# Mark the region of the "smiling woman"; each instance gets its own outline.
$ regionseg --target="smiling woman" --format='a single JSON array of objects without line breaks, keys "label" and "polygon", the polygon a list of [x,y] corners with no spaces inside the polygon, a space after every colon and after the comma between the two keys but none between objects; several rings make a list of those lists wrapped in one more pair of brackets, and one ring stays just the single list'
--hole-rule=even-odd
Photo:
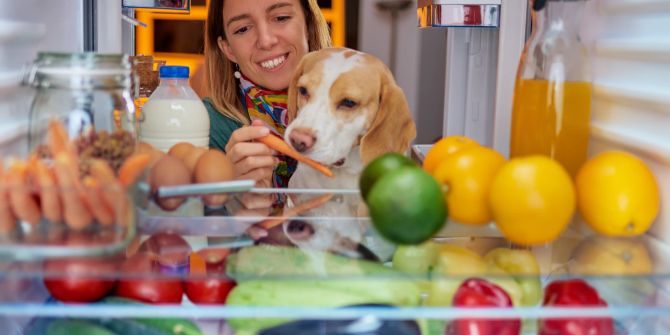
[{"label": "smiling woman", "polygon": [[[258,187],[285,187],[296,166],[296,161],[282,155],[273,156],[273,151],[264,144],[253,140],[271,133],[282,136],[288,123],[287,104],[287,89],[292,75],[300,60],[306,53],[330,46],[330,37],[327,24],[316,0],[212,0],[209,4],[205,41],[205,60],[209,97],[204,100],[210,114],[210,146],[225,151],[234,164],[236,177],[242,179],[254,179]],[[267,202],[256,206],[265,207]],[[275,199],[266,199],[270,203]]]}]

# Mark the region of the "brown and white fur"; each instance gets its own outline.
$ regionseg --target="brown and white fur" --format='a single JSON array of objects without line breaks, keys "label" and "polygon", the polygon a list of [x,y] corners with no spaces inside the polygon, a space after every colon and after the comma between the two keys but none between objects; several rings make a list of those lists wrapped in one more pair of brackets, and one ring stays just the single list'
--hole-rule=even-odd
[{"label": "brown and white fur", "polygon": [[[306,156],[331,168],[335,177],[327,177],[307,165],[299,164],[289,183],[289,188],[330,189],[358,189],[358,179],[365,165],[375,158],[387,152],[406,152],[417,133],[404,94],[383,62],[374,56],[346,48],[329,48],[307,54],[300,63],[290,83],[288,94],[288,111],[290,121],[284,135],[286,142]],[[354,243],[359,243],[365,228],[339,224],[328,227],[313,227],[313,234],[301,242],[320,249],[328,248],[329,244],[346,243],[338,240],[343,237]],[[309,215],[333,217],[354,216],[360,214],[360,196],[353,200],[343,200],[332,202],[312,211]]]}]

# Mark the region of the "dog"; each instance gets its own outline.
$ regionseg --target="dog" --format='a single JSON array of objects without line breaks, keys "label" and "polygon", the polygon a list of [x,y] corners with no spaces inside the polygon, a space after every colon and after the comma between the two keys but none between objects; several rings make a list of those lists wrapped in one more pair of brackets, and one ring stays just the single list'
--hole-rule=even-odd
[{"label": "dog", "polygon": [[[377,157],[388,152],[405,153],[416,135],[416,128],[403,91],[396,83],[391,72],[382,61],[372,55],[346,48],[327,48],[307,54],[300,62],[290,82],[288,90],[288,113],[289,123],[284,135],[285,141],[297,151],[331,169],[335,177],[328,177],[308,166],[299,163],[289,182],[289,188],[308,189],[358,189],[359,178],[364,166]],[[296,230],[296,223],[285,225],[285,232],[295,245],[319,249],[347,249],[359,243],[367,227],[358,222],[344,223],[320,224],[315,219],[310,225],[300,221]],[[336,199],[307,213],[306,216],[335,217],[355,217],[365,214],[360,196],[338,195]],[[296,202],[304,201],[310,195],[300,195],[291,199]]]}]

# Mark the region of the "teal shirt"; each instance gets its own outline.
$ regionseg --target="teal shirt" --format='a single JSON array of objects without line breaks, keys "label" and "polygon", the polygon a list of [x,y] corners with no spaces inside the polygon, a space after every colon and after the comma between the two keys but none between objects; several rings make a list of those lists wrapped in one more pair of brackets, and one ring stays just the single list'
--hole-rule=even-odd
[{"label": "teal shirt", "polygon": [[225,116],[217,110],[209,99],[205,98],[203,101],[209,115],[210,121],[210,128],[209,147],[217,149],[225,152],[225,147],[229,140],[233,131],[242,127],[242,124]]}]

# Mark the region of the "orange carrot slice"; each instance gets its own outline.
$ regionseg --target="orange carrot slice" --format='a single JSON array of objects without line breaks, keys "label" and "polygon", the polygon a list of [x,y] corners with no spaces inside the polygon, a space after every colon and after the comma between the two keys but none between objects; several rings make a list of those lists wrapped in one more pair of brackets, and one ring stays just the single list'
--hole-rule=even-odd
[{"label": "orange carrot slice", "polygon": [[29,159],[29,169],[35,179],[32,180],[36,181],[40,198],[40,202],[44,217],[51,222],[61,222],[63,218],[61,201],[59,196],[59,192],[55,177],[52,171],[40,160],[34,156]]},{"label": "orange carrot slice", "polygon": [[135,182],[145,170],[149,165],[151,161],[151,155],[147,153],[136,153],[127,158],[120,167],[118,175],[119,176],[119,180],[123,186],[127,187]]},{"label": "orange carrot slice", "polygon": [[16,226],[16,217],[13,212],[10,205],[9,189],[6,186],[8,181],[4,173],[4,163],[0,159],[0,234],[8,234],[14,230]]},{"label": "orange carrot slice", "polygon": [[[63,206],[63,216],[65,221],[68,226],[76,230],[85,228],[92,222],[93,216],[89,209],[85,204],[81,196],[78,185],[78,169],[75,162],[71,161],[66,153],[61,153],[55,156],[54,169],[60,192]],[[77,171],[75,175],[72,171]]]},{"label": "orange carrot slice", "polygon": [[85,199],[84,199],[89,209],[97,221],[103,225],[110,225],[114,223],[114,209],[112,208],[104,201],[100,184],[96,178],[91,176],[86,176],[82,181],[84,189]]},{"label": "orange carrot slice", "polygon": [[27,165],[24,161],[17,160],[12,163],[7,174],[7,180],[8,182],[10,203],[14,212],[19,219],[36,225],[40,221],[42,214],[38,203],[33,195],[28,182]]},{"label": "orange carrot slice", "polygon": [[289,156],[315,169],[325,175],[329,177],[333,177],[333,173],[330,169],[323,165],[313,160],[306,157],[290,147],[289,145],[280,138],[272,134],[270,134],[263,137],[256,139],[257,141],[265,144],[272,149]]},{"label": "orange carrot slice", "polygon": [[102,198],[108,207],[113,209],[118,224],[125,225],[125,215],[128,205],[128,201],[123,187],[116,178],[112,169],[106,161],[98,159],[91,160],[90,169],[91,175],[99,181],[101,188],[101,192]]},{"label": "orange carrot slice", "polygon": [[307,211],[318,207],[326,203],[332,199],[333,195],[331,194],[327,194],[311,199],[307,201],[290,208],[285,209],[281,216],[279,216],[267,219],[260,222],[256,225],[264,229],[270,229],[279,225],[290,218],[298,216]]}]

